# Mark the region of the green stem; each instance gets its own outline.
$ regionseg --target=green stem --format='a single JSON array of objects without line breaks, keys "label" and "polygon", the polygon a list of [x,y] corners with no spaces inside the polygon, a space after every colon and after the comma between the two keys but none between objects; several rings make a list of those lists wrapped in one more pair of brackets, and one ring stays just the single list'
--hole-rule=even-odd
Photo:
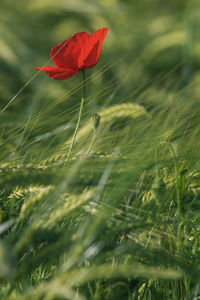
[{"label": "green stem", "polygon": [[67,157],[65,163],[65,165],[68,161],[70,157],[72,150],[76,137],[80,124],[83,110],[84,103],[85,99],[86,89],[86,83],[85,72],[86,71],[82,70],[83,78],[83,96],[82,98],[79,112],[78,119],[74,133],[70,146]]},{"label": "green stem", "polygon": [[86,83],[85,70],[82,70],[83,80],[83,97],[85,100],[86,96]]},{"label": "green stem", "polygon": [[157,168],[157,175],[160,180],[161,178],[161,174],[159,166],[159,150],[158,152],[160,144],[161,143],[159,143],[156,149],[155,153],[155,157]]},{"label": "green stem", "polygon": [[94,129],[93,137],[88,149],[85,155],[85,159],[86,158],[91,150],[92,147],[96,138],[96,129]]}]

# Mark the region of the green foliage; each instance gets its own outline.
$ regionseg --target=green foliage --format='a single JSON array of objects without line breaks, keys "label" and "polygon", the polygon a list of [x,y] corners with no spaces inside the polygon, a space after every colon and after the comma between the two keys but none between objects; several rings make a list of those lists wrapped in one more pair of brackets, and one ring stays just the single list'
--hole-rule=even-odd
[{"label": "green foliage", "polygon": [[[101,1],[54,1],[48,0],[22,1],[1,0],[0,37],[0,107],[2,111],[11,99],[10,105],[0,114],[0,236],[0,299],[5,300],[103,299],[107,300],[136,299],[198,299],[200,291],[199,271],[200,259],[200,176],[199,153],[200,148],[199,67],[200,56],[199,31],[200,23],[199,13],[200,5],[196,0],[156,1],[107,0]],[[57,82],[40,73],[35,76],[34,68],[48,63],[50,48],[75,32],[86,30],[91,32],[104,26],[110,26],[109,34],[105,41],[99,62],[93,69],[87,70],[86,99],[81,125],[70,159],[66,160],[78,113],[83,87],[79,74],[68,80]],[[100,114],[101,119],[92,148],[85,158],[93,137],[93,127],[89,118],[96,113]]]}]

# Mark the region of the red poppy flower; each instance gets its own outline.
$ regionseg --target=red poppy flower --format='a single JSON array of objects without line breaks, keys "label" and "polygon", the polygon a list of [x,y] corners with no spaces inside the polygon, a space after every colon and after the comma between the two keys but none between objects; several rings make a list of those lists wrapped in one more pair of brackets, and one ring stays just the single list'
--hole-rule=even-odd
[{"label": "red poppy flower", "polygon": [[79,72],[79,71],[93,67],[97,62],[99,58],[101,51],[103,42],[107,34],[108,28],[103,28],[98,30],[91,35],[86,32],[77,33],[70,37],[62,43],[59,44],[52,48],[50,54],[51,57],[56,66],[49,66],[35,68],[38,70],[41,70],[47,73],[48,76],[56,80],[64,80],[71,77]]}]

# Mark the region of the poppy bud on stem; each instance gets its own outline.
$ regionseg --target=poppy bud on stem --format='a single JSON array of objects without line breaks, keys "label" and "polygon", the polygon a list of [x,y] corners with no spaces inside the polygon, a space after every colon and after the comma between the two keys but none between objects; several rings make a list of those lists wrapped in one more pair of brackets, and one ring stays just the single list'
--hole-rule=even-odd
[{"label": "poppy bud on stem", "polygon": [[91,118],[92,123],[95,130],[99,127],[101,117],[96,113],[92,115]]},{"label": "poppy bud on stem", "polygon": [[68,153],[67,158],[65,162],[66,164],[69,159],[70,155],[72,151],[73,146],[76,138],[77,133],[79,128],[82,115],[85,98],[86,90],[86,85],[85,70],[82,70],[83,78],[83,96],[81,102],[79,113],[77,124],[75,130],[70,146]]}]

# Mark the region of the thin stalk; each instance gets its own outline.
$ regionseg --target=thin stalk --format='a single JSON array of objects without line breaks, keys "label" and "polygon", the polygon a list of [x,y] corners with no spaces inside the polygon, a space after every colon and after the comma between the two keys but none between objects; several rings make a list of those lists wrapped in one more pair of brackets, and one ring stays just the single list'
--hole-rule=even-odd
[{"label": "thin stalk", "polygon": [[83,80],[83,97],[85,100],[86,96],[86,81],[85,70],[82,70]]},{"label": "thin stalk", "polygon": [[91,150],[92,147],[96,138],[96,131],[94,128],[93,136],[92,140],[87,151],[85,155],[85,157],[86,159],[88,155]]},{"label": "thin stalk", "polygon": [[80,107],[79,112],[78,119],[74,133],[72,139],[68,153],[65,163],[65,165],[68,161],[70,157],[72,150],[76,137],[78,130],[79,129],[82,115],[84,104],[86,92],[86,83],[85,72],[86,71],[82,70],[83,78],[83,96],[82,98]]},{"label": "thin stalk", "polygon": [[158,152],[160,144],[161,143],[159,143],[156,149],[155,153],[155,157],[157,169],[157,175],[160,180],[161,178],[161,174],[159,166],[159,152],[158,154],[159,150]]}]

